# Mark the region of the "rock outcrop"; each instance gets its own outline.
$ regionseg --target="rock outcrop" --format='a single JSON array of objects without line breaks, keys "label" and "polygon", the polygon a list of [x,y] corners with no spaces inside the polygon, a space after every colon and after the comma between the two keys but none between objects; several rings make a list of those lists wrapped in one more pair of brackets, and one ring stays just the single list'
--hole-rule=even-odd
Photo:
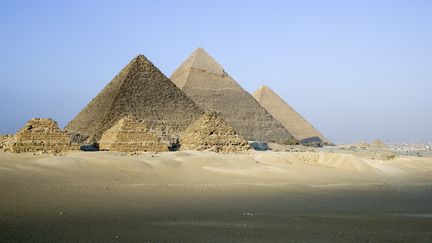
[{"label": "rock outcrop", "polygon": [[259,103],[263,107],[277,120],[302,144],[314,143],[323,144],[329,144],[330,142],[317,130],[305,119],[298,113],[279,96],[272,90],[266,86],[262,86],[252,95]]},{"label": "rock outcrop", "polygon": [[205,111],[210,110],[216,111],[229,125],[233,127],[238,134],[248,140],[255,140],[281,142],[292,139],[292,137],[287,130],[264,109],[260,106],[258,102],[231,77],[225,72],[224,68],[220,65],[201,48],[197,48],[190,56],[171,76],[171,80]]},{"label": "rock outcrop", "polygon": [[127,116],[122,118],[109,129],[103,133],[99,142],[99,149],[104,150],[126,152],[161,152],[168,151],[168,147],[167,144],[161,142],[159,137],[148,129],[144,122],[139,120],[133,116]]},{"label": "rock outcrop", "polygon": [[178,140],[178,134],[199,117],[205,113],[147,59],[143,55],[139,55],[132,60],[73,120],[64,129],[73,134],[79,134],[78,138],[87,137],[87,142],[97,142],[101,138],[102,134],[122,118],[128,115],[132,115],[145,122],[149,129],[160,132],[163,140],[169,142],[172,147]]},{"label": "rock outcrop", "polygon": [[207,113],[190,125],[183,134],[180,140],[181,145],[181,149],[187,149],[203,151],[210,151],[224,153],[233,153],[245,151],[249,149],[248,141],[237,135],[233,128],[230,126],[214,112],[207,112]]},{"label": "rock outcrop", "polygon": [[79,146],[71,142],[69,134],[59,129],[57,122],[52,119],[48,118],[33,118],[21,129],[13,136],[13,142],[10,142],[10,148],[11,152],[19,153],[26,152],[36,152],[45,153],[50,152],[55,153],[59,153],[71,150],[78,150]]}]

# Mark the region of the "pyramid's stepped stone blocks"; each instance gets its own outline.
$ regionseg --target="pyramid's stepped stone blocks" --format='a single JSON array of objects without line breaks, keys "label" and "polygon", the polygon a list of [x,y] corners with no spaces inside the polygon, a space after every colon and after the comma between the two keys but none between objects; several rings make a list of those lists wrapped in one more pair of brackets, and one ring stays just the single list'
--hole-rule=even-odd
[{"label": "pyramid's stepped stone blocks", "polygon": [[202,150],[225,153],[234,153],[248,150],[249,146],[246,140],[237,135],[233,128],[226,123],[223,119],[218,116],[213,112],[208,112],[188,127],[180,139],[182,149]]},{"label": "pyramid's stepped stone blocks", "polygon": [[12,144],[14,140],[14,135],[10,134],[11,135],[7,134],[8,135],[0,135],[0,151],[9,151],[11,148]]},{"label": "pyramid's stepped stone blocks", "polygon": [[286,129],[268,113],[265,109],[261,107],[255,99],[224,71],[223,67],[207,54],[202,48],[198,48],[191,55],[171,76],[171,80],[204,110],[212,110],[217,112],[228,124],[232,126],[239,135],[249,140],[257,140],[279,142],[284,142],[293,138]]},{"label": "pyramid's stepped stone blocks", "polygon": [[260,104],[263,107],[277,120],[298,140],[302,143],[309,143],[313,142],[324,143],[331,143],[305,119],[272,90],[266,86],[261,86],[253,95],[254,97]]},{"label": "pyramid's stepped stone blocks", "polygon": [[57,153],[72,150],[78,150],[79,146],[71,142],[69,134],[60,130],[57,124],[57,122],[52,119],[48,118],[33,118],[21,129],[14,135],[13,142],[10,148],[12,152],[18,153],[25,152],[52,152]]},{"label": "pyramid's stepped stone blocks", "polygon": [[102,150],[118,151],[123,152],[136,152],[140,151],[147,152],[161,152],[168,151],[168,147],[167,144],[161,142],[157,135],[152,133],[146,126],[144,122],[139,120],[133,116],[128,116],[121,119],[112,127],[103,133],[99,142],[99,149]]},{"label": "pyramid's stepped stone blocks", "polygon": [[133,115],[147,124],[150,130],[157,131],[165,141],[172,144],[178,141],[178,134],[204,113],[200,108],[150,62],[143,55],[139,55],[130,62],[65,128],[69,132],[76,134],[80,134],[84,137],[88,137],[88,141],[96,142],[100,139],[102,134],[122,118],[128,115]]}]

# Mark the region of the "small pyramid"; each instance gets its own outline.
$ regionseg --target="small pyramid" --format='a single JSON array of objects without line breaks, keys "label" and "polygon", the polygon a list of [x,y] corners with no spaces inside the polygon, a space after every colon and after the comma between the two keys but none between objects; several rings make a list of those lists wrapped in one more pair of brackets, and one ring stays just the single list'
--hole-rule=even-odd
[{"label": "small pyramid", "polygon": [[104,150],[126,152],[135,152],[139,151],[148,152],[161,152],[168,151],[168,146],[160,141],[157,135],[151,132],[146,126],[144,122],[139,120],[133,116],[126,116],[118,121],[109,129],[103,133],[99,142],[99,149]]},{"label": "small pyramid", "polygon": [[257,140],[273,142],[282,142],[293,139],[288,131],[263,108],[259,105],[257,101],[234,80],[225,71],[222,66],[206,53],[202,48],[197,48],[186,60],[171,76],[171,80],[191,98],[196,103],[204,110],[212,110],[217,112],[228,124],[232,126],[239,135],[249,140]]},{"label": "small pyramid", "polygon": [[57,122],[52,119],[48,118],[33,118],[27,122],[27,124],[14,135],[13,140],[14,140],[11,146],[11,151],[16,153],[27,152],[52,152],[57,153],[70,150],[78,150],[78,145],[72,144],[70,139],[69,134],[60,130],[58,126]]},{"label": "small pyramid", "polygon": [[189,126],[183,134],[180,140],[182,149],[187,149],[203,151],[210,151],[224,153],[234,153],[248,150],[249,148],[248,142],[236,134],[233,128],[230,126],[214,112],[208,112]]},{"label": "small pyramid", "polygon": [[266,86],[262,86],[252,95],[260,104],[263,107],[277,120],[301,143],[307,143],[316,142],[321,144],[324,143],[329,143],[329,141],[306,120],[289,105],[279,96],[272,90]]},{"label": "small pyramid", "polygon": [[87,141],[94,142],[99,140],[104,132],[110,128],[118,121],[122,118],[128,115],[132,115],[145,122],[151,130],[158,131],[165,141],[173,145],[178,137],[178,133],[184,130],[188,125],[205,113],[201,109],[162,73],[143,55],[139,55],[130,62],[65,128],[69,133],[84,135],[88,137]]}]

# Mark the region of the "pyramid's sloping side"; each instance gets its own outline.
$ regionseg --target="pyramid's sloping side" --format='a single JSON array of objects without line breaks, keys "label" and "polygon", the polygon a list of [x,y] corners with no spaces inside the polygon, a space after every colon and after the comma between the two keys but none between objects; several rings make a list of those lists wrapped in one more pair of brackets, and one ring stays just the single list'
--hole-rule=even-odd
[{"label": "pyramid's sloping side", "polygon": [[229,125],[233,127],[238,134],[248,140],[257,140],[277,142],[283,142],[292,138],[288,131],[263,108],[259,104],[256,100],[225,72],[221,66],[202,49],[198,48],[173,74],[170,79],[179,87],[203,109],[216,111]]},{"label": "pyramid's sloping side", "polygon": [[323,143],[329,143],[329,141],[317,130],[305,119],[290,106],[280,97],[274,92],[269,88],[264,86],[259,89],[253,94],[254,97],[260,104],[263,107],[276,119],[298,140],[301,142],[304,141],[318,141],[318,139]]},{"label": "pyramid's sloping side", "polygon": [[65,130],[72,133],[76,133],[89,136],[91,139],[95,137],[97,133],[99,135],[102,133],[99,130],[104,120],[108,115],[123,85],[125,80],[128,75],[132,65],[134,65],[137,59],[135,58],[119,72],[109,84],[95,97],[91,101],[84,109],[80,111],[78,115],[71,121],[66,125]]},{"label": "pyramid's sloping side", "polygon": [[204,113],[192,100],[179,89],[147,59],[141,55],[133,59],[64,129],[70,132],[86,135],[95,142],[99,140],[103,132],[110,128],[119,120],[128,115],[132,115],[145,122],[149,127],[149,129],[160,132],[162,136],[176,135]]}]

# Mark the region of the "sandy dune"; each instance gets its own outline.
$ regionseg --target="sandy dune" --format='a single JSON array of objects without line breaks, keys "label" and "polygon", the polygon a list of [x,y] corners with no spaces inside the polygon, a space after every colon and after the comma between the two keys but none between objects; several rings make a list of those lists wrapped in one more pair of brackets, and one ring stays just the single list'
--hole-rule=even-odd
[{"label": "sandy dune", "polygon": [[253,151],[243,154],[219,154],[207,152],[182,151],[130,156],[115,152],[75,152],[62,156],[0,153],[0,241],[44,242],[48,241],[121,242],[139,241],[144,242],[222,242],[261,242],[265,241],[284,242],[288,239],[296,241],[327,241],[356,239],[378,241],[431,241],[432,209],[432,158],[410,157],[400,157],[382,160],[364,153],[296,152],[263,152]]},{"label": "sandy dune", "polygon": [[[18,175],[45,176],[45,178],[56,178],[61,175],[63,179],[68,177],[79,180],[83,174],[89,174],[93,180],[110,180],[112,175],[125,175],[125,183],[136,180],[142,182],[161,183],[165,180],[175,183],[209,183],[222,177],[231,182],[267,182],[272,185],[276,182],[307,184],[321,180],[326,183],[346,178],[349,183],[358,177],[365,181],[401,181],[401,174],[408,182],[428,179],[432,172],[432,158],[412,157],[399,157],[389,160],[370,159],[363,156],[350,153],[308,152],[262,152],[254,151],[242,154],[220,154],[208,152],[183,151],[153,154],[148,152],[141,155],[127,155],[117,152],[72,152],[63,156],[0,153],[0,172],[3,179]],[[317,173],[326,179],[316,177]]]}]

